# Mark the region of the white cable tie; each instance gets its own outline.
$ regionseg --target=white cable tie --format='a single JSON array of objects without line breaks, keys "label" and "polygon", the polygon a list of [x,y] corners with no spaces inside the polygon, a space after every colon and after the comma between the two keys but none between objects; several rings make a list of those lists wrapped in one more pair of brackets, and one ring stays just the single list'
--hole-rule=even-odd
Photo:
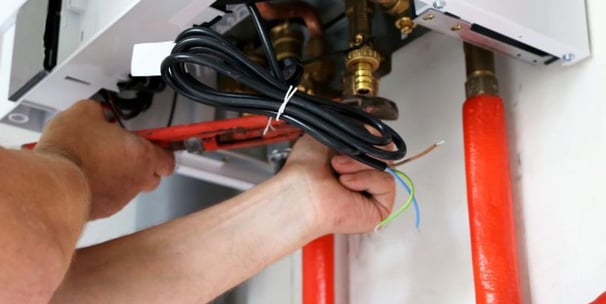
[{"label": "white cable tie", "polygon": [[[276,121],[280,121],[280,117],[284,112],[287,105],[297,91],[297,88],[291,85],[290,85],[284,97],[283,102],[279,108],[276,117]],[[266,135],[270,128],[273,130],[273,128],[271,125],[273,118],[269,117],[267,124],[264,129],[262,136]]]},{"label": "white cable tie", "polygon": [[291,99],[297,91],[297,88],[291,85],[290,84],[289,88],[284,97],[283,102],[279,108],[276,117],[276,121],[280,121],[280,117],[283,113],[284,112],[287,105]]},{"label": "white cable tie", "polygon": [[268,121],[266,125],[262,134],[263,138],[266,135],[269,130],[270,129],[273,118],[269,116]]}]

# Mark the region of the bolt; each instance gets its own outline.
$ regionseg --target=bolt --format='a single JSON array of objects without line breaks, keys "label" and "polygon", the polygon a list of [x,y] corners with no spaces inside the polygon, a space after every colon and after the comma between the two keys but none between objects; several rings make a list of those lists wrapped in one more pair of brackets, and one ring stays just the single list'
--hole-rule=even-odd
[{"label": "bolt", "polygon": [[565,62],[570,62],[574,60],[575,59],[575,55],[572,53],[567,53],[562,56],[562,60]]},{"label": "bolt", "polygon": [[268,160],[273,163],[277,163],[288,158],[288,156],[291,150],[290,148],[284,148],[282,149],[275,149],[270,152],[268,156]]},{"label": "bolt", "polygon": [[194,154],[201,154],[204,152],[204,148],[202,144],[202,140],[199,138],[193,137],[184,141],[184,145],[187,151],[188,152]]},{"label": "bolt", "polygon": [[433,6],[436,9],[443,9],[446,5],[446,1],[440,0],[436,0],[438,1],[434,1]]}]

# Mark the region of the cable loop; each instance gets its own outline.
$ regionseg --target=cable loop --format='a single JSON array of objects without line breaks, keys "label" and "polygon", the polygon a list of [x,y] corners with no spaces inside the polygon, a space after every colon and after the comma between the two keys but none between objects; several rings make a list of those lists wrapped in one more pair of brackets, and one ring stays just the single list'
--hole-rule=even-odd
[{"label": "cable loop", "polygon": [[[196,102],[239,112],[264,115],[281,119],[290,124],[298,127],[324,144],[355,159],[383,171],[386,167],[385,161],[402,159],[406,153],[406,146],[402,138],[389,126],[359,109],[299,92],[295,89],[289,91],[290,86],[277,78],[268,71],[248,59],[244,53],[211,29],[204,27],[194,27],[184,31],[177,37],[176,44],[171,53],[162,63],[162,75],[167,84],[180,94]],[[258,94],[233,93],[221,91],[201,81],[193,72],[196,66],[211,69],[248,87],[255,90]],[[395,150],[386,150],[382,147],[394,143]],[[376,129],[376,135],[369,133],[368,128]],[[292,93],[287,102],[285,92]]]}]

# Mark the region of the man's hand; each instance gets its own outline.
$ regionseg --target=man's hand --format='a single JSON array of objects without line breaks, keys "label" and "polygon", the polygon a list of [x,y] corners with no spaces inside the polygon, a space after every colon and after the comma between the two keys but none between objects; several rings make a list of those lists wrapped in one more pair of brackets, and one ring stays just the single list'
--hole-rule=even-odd
[{"label": "man's hand", "polygon": [[297,142],[281,174],[294,175],[299,182],[292,185],[292,197],[303,198],[307,201],[300,203],[309,204],[313,210],[312,223],[322,234],[329,233],[357,233],[370,231],[392,211],[395,194],[395,182],[389,173],[376,170],[358,162],[345,155],[331,155],[331,150],[309,136],[305,136]]},{"label": "man's hand", "polygon": [[369,168],[344,156],[331,156],[330,150],[307,135],[296,144],[284,169],[275,177],[227,201],[153,228],[89,248],[79,250],[65,281],[56,293],[52,303],[205,303],[258,272],[271,263],[318,237],[328,233],[350,233],[371,231],[389,212],[393,203],[395,188],[393,178],[387,173]]},{"label": "man's hand", "polygon": [[102,109],[98,103],[89,100],[79,102],[67,110],[57,115],[46,127],[39,142],[34,151],[38,153],[56,155],[67,158],[77,164],[83,171],[88,179],[92,195],[92,203],[90,213],[90,220],[109,216],[120,210],[135,196],[142,191],[150,191],[156,188],[160,182],[161,176],[166,176],[172,173],[175,163],[173,154],[155,146],[146,140],[138,136],[127,132],[116,125],[105,120]]}]

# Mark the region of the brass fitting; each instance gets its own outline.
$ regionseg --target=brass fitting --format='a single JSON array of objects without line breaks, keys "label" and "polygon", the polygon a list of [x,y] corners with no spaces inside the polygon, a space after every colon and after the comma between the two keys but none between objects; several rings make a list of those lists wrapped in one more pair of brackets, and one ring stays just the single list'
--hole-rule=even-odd
[{"label": "brass fitting", "polygon": [[378,90],[377,80],[374,73],[379,67],[382,59],[379,53],[375,51],[372,47],[366,45],[358,49],[353,50],[348,53],[346,59],[346,69],[352,73],[352,82],[353,92],[360,95],[376,95]]},{"label": "brass fitting", "polygon": [[406,16],[400,18],[395,21],[395,25],[398,30],[403,34],[407,35],[411,34],[416,26],[416,24],[412,21],[410,17]]},{"label": "brass fitting", "polygon": [[345,0],[346,7],[345,12],[348,19],[349,37],[350,45],[354,46],[360,44],[371,36],[371,23],[372,7],[367,0]]},{"label": "brass fitting", "polygon": [[494,53],[484,49],[464,42],[464,49],[466,66],[467,80],[465,85],[466,89],[466,95],[468,98],[483,94],[493,95],[494,96],[498,95],[498,83],[495,74]]},{"label": "brass fitting", "polygon": [[396,17],[395,26],[403,35],[408,35],[412,32],[416,25],[411,19],[408,15],[408,11],[410,6],[410,0],[369,0],[383,7],[387,13],[392,15]]},{"label": "brass fitting", "polygon": [[[334,72],[334,64],[330,58],[324,58],[324,59],[315,61],[305,65],[305,74],[309,74],[309,77],[312,82],[320,84],[327,82],[332,76]],[[321,56],[325,53],[324,41],[322,37],[312,37],[307,41],[306,50],[306,56],[309,58],[313,58]]]},{"label": "brass fitting", "polygon": [[289,57],[301,58],[301,54],[303,43],[303,35],[301,31],[295,27],[289,22],[285,21],[273,27],[270,32],[270,36],[272,41],[272,44],[275,50],[277,59],[280,60]]},{"label": "brass fitting", "polygon": [[[379,53],[367,44],[349,52],[345,58],[346,72],[343,79],[343,91],[344,95],[376,95],[378,91],[378,81],[374,73],[379,67],[382,59]],[[367,0],[345,0],[346,8],[346,16],[348,17],[350,44],[352,46],[358,46],[371,35],[371,21],[372,7]]]}]

